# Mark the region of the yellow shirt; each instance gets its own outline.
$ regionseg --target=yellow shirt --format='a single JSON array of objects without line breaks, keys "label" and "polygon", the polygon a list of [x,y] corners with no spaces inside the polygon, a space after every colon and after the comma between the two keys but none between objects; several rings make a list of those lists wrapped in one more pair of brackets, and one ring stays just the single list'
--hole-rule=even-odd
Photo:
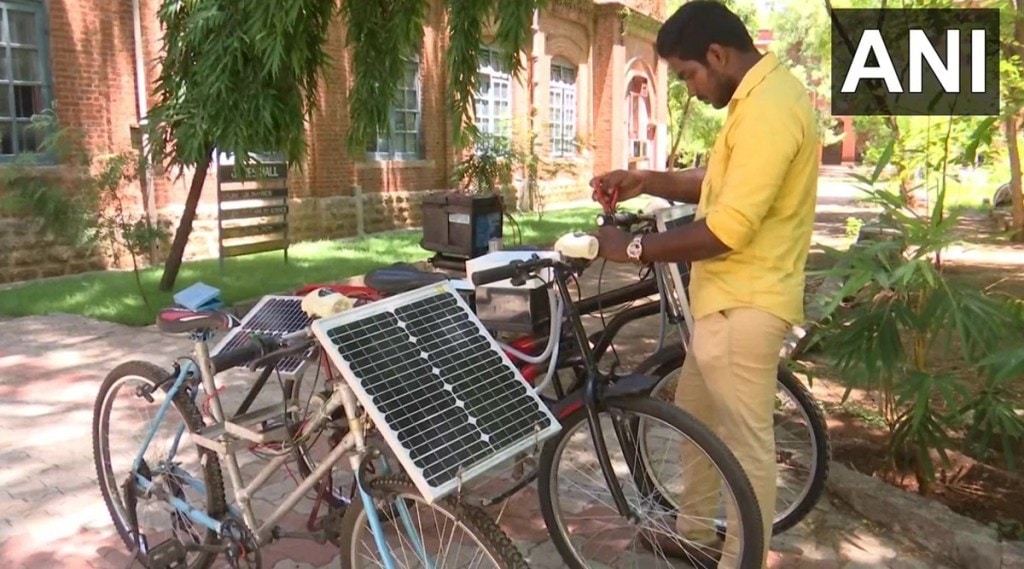
[{"label": "yellow shirt", "polygon": [[819,164],[819,139],[815,116],[807,89],[771,54],[766,54],[743,78],[729,104],[727,118],[710,154],[696,216],[705,219],[708,227],[731,251],[721,256],[693,263],[689,294],[694,318],[739,306],[761,308],[795,325],[803,320],[804,272],[813,228]]}]

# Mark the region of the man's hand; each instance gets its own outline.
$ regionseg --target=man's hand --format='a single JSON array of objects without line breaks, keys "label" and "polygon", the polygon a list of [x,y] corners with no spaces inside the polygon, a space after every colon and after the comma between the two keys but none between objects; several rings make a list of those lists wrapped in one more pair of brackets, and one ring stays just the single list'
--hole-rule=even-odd
[{"label": "man's hand", "polygon": [[613,198],[613,194],[617,189],[617,201],[624,201],[640,195],[644,190],[643,178],[637,171],[615,170],[592,178],[590,184],[593,189],[592,199],[601,203],[606,203]]},{"label": "man's hand", "polygon": [[631,233],[614,226],[605,226],[600,229],[598,234],[599,246],[598,256],[613,262],[630,262],[627,252],[627,248],[633,237]]}]

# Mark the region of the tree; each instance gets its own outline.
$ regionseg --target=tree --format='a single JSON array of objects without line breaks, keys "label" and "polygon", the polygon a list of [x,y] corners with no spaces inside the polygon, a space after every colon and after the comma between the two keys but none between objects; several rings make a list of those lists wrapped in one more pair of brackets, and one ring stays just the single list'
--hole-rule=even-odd
[{"label": "tree", "polygon": [[1008,6],[1012,11],[1011,18],[1003,18],[1012,22],[1012,39],[1004,44],[1004,62],[1001,68],[1005,97],[1008,107],[1003,112],[1003,121],[1010,162],[1010,188],[1013,222],[1013,239],[1019,242],[1024,242],[1024,191],[1022,191],[1022,170],[1019,143],[1020,126],[1024,121],[1024,77],[1022,77],[1022,66],[1024,66],[1024,0],[1007,0]]},{"label": "tree", "polygon": [[[778,0],[772,4],[772,11],[768,20],[773,34],[773,51],[784,65],[794,73],[814,95],[817,101],[829,101],[831,96],[831,43],[829,14],[822,4],[803,0]],[[833,133],[835,121],[828,110],[815,105],[814,109],[818,119],[818,128],[822,145],[832,144],[841,138]]]},{"label": "tree", "polygon": [[181,169],[194,168],[193,177],[183,213],[167,258],[160,288],[167,291],[173,287],[192,225],[208,168],[215,150],[234,153],[238,169],[250,162],[251,152],[282,152],[291,164],[303,159],[306,147],[304,120],[316,106],[317,87],[328,57],[324,50],[330,21],[335,13],[335,0],[290,0],[286,2],[238,2],[223,0],[163,0],[157,16],[163,27],[164,54],[159,58],[160,72],[156,82],[156,102],[147,115],[151,142],[147,151],[152,161]]},{"label": "tree", "polygon": [[[318,84],[330,60],[324,49],[332,18],[340,13],[347,28],[347,42],[351,52],[352,73],[349,97],[350,128],[346,142],[356,153],[379,134],[390,134],[390,105],[402,76],[405,60],[420,49],[429,0],[290,0],[286,2],[239,2],[228,0],[164,0],[159,12],[165,50],[157,83],[157,104],[149,111],[152,159],[174,167],[196,168],[185,206],[165,267],[160,289],[169,290],[174,284],[214,149],[235,154],[237,168],[243,168],[254,152],[282,152],[290,164],[301,162],[306,152],[305,119],[317,108]],[[497,44],[504,49],[507,66],[517,79],[523,67],[521,55],[529,36],[534,12],[544,6],[545,0],[501,2],[494,0],[446,0],[448,31],[447,68],[450,114],[457,147],[463,148],[475,133],[471,118],[484,25],[495,24]]]}]

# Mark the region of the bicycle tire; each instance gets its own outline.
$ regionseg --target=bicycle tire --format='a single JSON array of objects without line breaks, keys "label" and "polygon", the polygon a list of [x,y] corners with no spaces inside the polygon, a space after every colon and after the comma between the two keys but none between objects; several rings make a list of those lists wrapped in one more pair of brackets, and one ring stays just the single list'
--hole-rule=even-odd
[{"label": "bicycle tire", "polygon": [[[450,494],[427,507],[443,510],[448,513],[476,539],[481,547],[487,551],[498,566],[504,569],[528,569],[528,565],[521,553],[508,536],[483,510],[460,501]],[[356,533],[359,529],[364,507],[362,500],[356,498],[347,508],[340,528],[341,542],[340,548],[342,569],[356,569],[355,557],[357,553]],[[377,493],[406,496],[426,503],[421,494],[412,481],[405,474],[394,474],[372,479],[366,483],[367,492],[373,495]]]},{"label": "bicycle tire", "polygon": [[[809,391],[790,369],[780,365],[777,375],[777,383],[797,402],[809,425],[815,453],[815,463],[811,469],[810,484],[805,487],[801,498],[780,515],[777,511],[773,523],[773,535],[777,535],[793,527],[802,521],[817,505],[824,493],[829,472],[831,459],[831,443],[823,410]],[[680,351],[679,356],[662,363],[650,374],[661,379],[648,394],[653,397],[671,375],[681,369],[685,356],[685,351]]]},{"label": "bicycle tire", "polygon": [[[645,415],[669,425],[686,436],[702,450],[722,475],[734,495],[738,514],[743,522],[743,553],[739,565],[740,569],[759,569],[762,565],[762,554],[765,547],[760,510],[753,488],[740,463],[718,436],[691,415],[672,405],[645,395],[632,395],[606,398],[601,403],[602,411],[617,409]],[[558,501],[558,489],[553,480],[563,440],[572,433],[578,423],[587,421],[587,409],[582,407],[561,420],[563,430],[544,445],[539,466],[538,489],[541,512],[550,535],[565,564],[572,569],[587,569],[577,556],[555,511],[555,505]]]},{"label": "bicycle tire", "polygon": [[[109,414],[104,412],[105,402],[109,391],[118,381],[127,377],[137,377],[155,385],[161,383],[168,375],[166,371],[151,363],[139,361],[130,361],[119,365],[108,374],[102,383],[95,402],[93,416],[93,456],[99,483],[105,504],[121,539],[130,550],[134,550],[135,544],[130,529],[118,513],[107,482],[113,482],[114,486],[119,486],[118,480],[110,481],[107,476],[110,463],[108,434]],[[208,516],[219,520],[227,510],[222,474],[217,454],[211,450],[197,446],[204,472]],[[181,415],[189,432],[198,431],[203,425],[202,419],[193,401],[188,398],[184,390],[179,390],[171,403]],[[213,563],[219,554],[203,550],[193,563],[189,565],[189,569],[205,569]],[[214,531],[207,529],[202,545],[213,546],[219,544],[219,537]],[[170,383],[164,382],[161,386],[165,392],[169,389]],[[145,567],[145,563],[140,557],[139,562]]]}]

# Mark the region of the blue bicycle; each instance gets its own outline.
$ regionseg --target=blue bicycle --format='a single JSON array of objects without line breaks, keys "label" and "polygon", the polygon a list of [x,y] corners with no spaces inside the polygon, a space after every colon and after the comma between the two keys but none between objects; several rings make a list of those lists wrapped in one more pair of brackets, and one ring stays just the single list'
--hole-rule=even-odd
[{"label": "blue bicycle", "polygon": [[[258,409],[250,410],[271,371],[289,357],[311,364],[306,372],[333,364],[325,354],[324,335],[317,337],[313,325],[286,337],[256,336],[240,347],[211,357],[208,343],[216,333],[235,326],[234,318],[219,311],[197,311],[175,308],[161,311],[157,326],[165,333],[190,336],[194,352],[175,361],[170,371],[144,361],[129,361],[118,366],[104,379],[95,402],[93,430],[94,457],[101,491],[120,537],[132,551],[132,560],[152,569],[206,568],[222,554],[232,567],[261,568],[261,549],[278,539],[300,537],[339,545],[343,567],[435,567],[482,566],[523,569],[527,563],[505,533],[481,510],[464,503],[457,491],[428,499],[409,475],[400,471],[386,451],[393,450],[373,437],[376,425],[346,380],[330,383],[319,406],[285,395]],[[294,482],[298,485],[284,496],[277,481],[289,462],[297,460],[297,449],[309,449],[332,422],[347,425],[347,434],[320,459],[314,471]],[[265,371],[233,415],[226,413],[227,401],[215,379],[221,372],[241,366]],[[340,510],[332,507],[314,520],[332,489],[331,473],[345,457],[351,470],[356,499]],[[315,505],[305,532],[283,527],[280,522],[303,498],[314,494]],[[224,470],[230,484],[230,493],[225,493]],[[245,470],[253,472],[249,480],[243,479]],[[271,493],[259,500],[264,489]]]}]

